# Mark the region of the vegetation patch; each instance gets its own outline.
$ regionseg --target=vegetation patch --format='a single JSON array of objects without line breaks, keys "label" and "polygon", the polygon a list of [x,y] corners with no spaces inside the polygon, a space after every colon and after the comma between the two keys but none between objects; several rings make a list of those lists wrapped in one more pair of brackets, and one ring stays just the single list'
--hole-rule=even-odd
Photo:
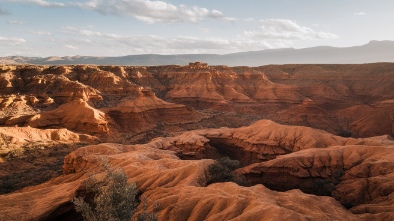
[{"label": "vegetation patch", "polygon": [[105,166],[106,170],[106,176],[102,181],[98,181],[96,178],[92,176],[84,183],[87,193],[93,193],[94,196],[92,202],[85,201],[85,199],[81,197],[75,198],[72,201],[75,207],[76,211],[80,213],[85,221],[100,221],[104,220],[117,221],[129,221],[134,217],[139,221],[156,221],[158,216],[153,212],[151,213],[147,212],[147,201],[144,202],[144,209],[140,214],[136,215],[135,214],[136,209],[139,204],[137,196],[138,192],[137,186],[133,183],[129,184],[127,182],[127,174],[121,169],[111,169],[107,166]]},{"label": "vegetation patch", "polygon": [[30,186],[36,185],[47,181],[55,177],[62,175],[62,167],[65,156],[74,150],[82,146],[84,144],[61,144],[48,144],[16,146],[11,150],[0,156],[2,160],[0,163],[0,194],[5,194]]},{"label": "vegetation patch", "polygon": [[228,157],[223,157],[218,159],[208,167],[208,176],[207,183],[208,185],[213,183],[222,182],[234,182],[240,185],[244,185],[245,183],[245,179],[242,175],[235,172],[235,170],[241,167],[241,163],[237,160],[232,160]]}]

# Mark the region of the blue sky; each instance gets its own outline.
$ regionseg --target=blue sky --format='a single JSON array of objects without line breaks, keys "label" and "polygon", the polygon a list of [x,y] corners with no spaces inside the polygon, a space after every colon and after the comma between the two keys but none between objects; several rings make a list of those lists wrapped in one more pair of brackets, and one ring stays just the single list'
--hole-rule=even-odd
[{"label": "blue sky", "polygon": [[209,53],[228,53],[286,47],[301,48],[325,45],[339,47],[346,47],[365,44],[372,40],[394,40],[394,29],[391,24],[394,20],[394,1],[390,0],[200,0],[170,0],[166,1],[144,0],[20,0],[0,0],[0,56],[22,55],[27,56],[69,56],[78,55],[101,56],[116,56],[153,53],[158,54]]}]

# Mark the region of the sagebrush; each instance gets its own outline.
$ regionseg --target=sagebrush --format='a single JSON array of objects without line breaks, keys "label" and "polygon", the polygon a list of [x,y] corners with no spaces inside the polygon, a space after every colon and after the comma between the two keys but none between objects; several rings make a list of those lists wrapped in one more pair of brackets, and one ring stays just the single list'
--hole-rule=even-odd
[{"label": "sagebrush", "polygon": [[[138,192],[137,186],[133,183],[129,184],[127,182],[127,175],[122,169],[112,169],[106,168],[107,172],[105,177],[101,182],[92,176],[84,184],[87,192],[92,192],[94,196],[93,202],[89,204],[81,197],[73,199],[76,211],[80,213],[85,221],[130,221],[134,215],[138,204],[137,196]],[[138,220],[149,220],[153,221],[157,220],[156,214],[147,212],[144,207],[144,216],[138,216]]]},{"label": "sagebrush", "polygon": [[208,171],[207,184],[209,184],[219,182],[234,182],[240,185],[244,185],[245,181],[244,177],[240,174],[239,174],[233,171],[241,167],[240,161],[236,160],[232,160],[228,157],[223,157],[218,159],[215,162],[209,166]]}]

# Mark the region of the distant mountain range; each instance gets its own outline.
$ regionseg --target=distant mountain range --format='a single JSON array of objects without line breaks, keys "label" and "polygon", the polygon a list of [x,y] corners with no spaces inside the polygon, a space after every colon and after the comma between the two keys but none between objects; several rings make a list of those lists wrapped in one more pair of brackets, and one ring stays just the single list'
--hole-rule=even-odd
[{"label": "distant mountain range", "polygon": [[199,61],[208,63],[212,65],[245,66],[258,66],[270,64],[353,64],[383,62],[394,62],[394,41],[372,41],[367,44],[361,46],[347,47],[341,48],[335,47],[323,46],[299,49],[289,48],[234,53],[221,55],[217,54],[191,54],[169,55],[148,54],[123,56],[119,57],[104,57],[82,56],[52,57],[40,58],[42,57],[26,57],[18,56],[0,57],[0,64],[25,64],[48,65],[85,64],[110,65],[139,65],[143,66],[152,65],[166,65],[175,64],[184,65],[190,62]]}]

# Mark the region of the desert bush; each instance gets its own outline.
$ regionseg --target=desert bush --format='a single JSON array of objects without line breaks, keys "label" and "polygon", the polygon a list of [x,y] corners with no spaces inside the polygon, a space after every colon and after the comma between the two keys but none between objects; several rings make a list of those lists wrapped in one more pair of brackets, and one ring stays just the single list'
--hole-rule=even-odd
[{"label": "desert bush", "polygon": [[94,194],[93,206],[91,206],[80,197],[72,199],[77,212],[81,213],[85,221],[100,221],[104,220],[117,221],[129,221],[134,214],[134,211],[137,205],[136,198],[138,190],[135,184],[127,184],[127,175],[122,169],[108,169],[106,176],[103,181],[99,182],[92,176],[84,184],[87,190],[93,192]]},{"label": "desert bush", "polygon": [[217,159],[214,163],[209,166],[208,171],[207,184],[209,184],[219,182],[234,182],[239,184],[242,185],[245,183],[244,178],[243,176],[234,172],[234,170],[235,170],[241,166],[240,162],[237,160],[232,160],[228,157],[224,157]]},{"label": "desert bush", "polygon": [[[134,183],[128,184],[127,181],[127,175],[123,169],[110,169],[109,166],[104,164],[104,168],[106,169],[106,176],[102,181],[98,181],[93,175],[84,182],[85,189],[88,193],[90,192],[94,194],[93,202],[89,204],[82,197],[74,198],[73,201],[76,211],[80,213],[85,221],[130,221],[135,214],[135,210],[139,204],[137,197],[138,191],[137,187]],[[137,221],[156,221],[157,217],[155,213],[151,213],[147,212],[147,204],[145,201],[143,212],[137,216]]]}]

